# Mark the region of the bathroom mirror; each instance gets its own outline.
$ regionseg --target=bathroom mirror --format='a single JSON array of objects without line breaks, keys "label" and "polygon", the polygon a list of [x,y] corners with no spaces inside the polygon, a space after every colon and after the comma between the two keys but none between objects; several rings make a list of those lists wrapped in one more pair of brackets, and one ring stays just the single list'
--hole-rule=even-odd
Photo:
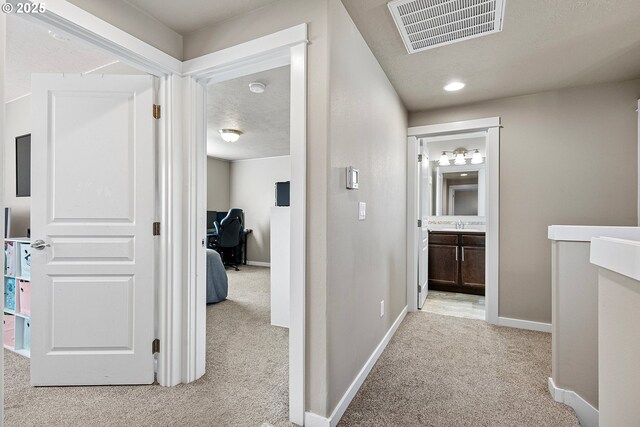
[{"label": "bathroom mirror", "polygon": [[432,208],[432,215],[437,216],[485,216],[485,170],[484,165],[443,166],[436,166],[438,162],[434,162],[434,175],[430,181],[435,188],[431,193],[434,199],[431,204]]}]

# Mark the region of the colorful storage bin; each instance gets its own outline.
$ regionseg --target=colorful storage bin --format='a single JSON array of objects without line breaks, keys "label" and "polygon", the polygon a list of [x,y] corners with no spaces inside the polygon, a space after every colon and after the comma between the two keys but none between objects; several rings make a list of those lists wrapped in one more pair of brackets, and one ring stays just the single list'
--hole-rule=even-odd
[{"label": "colorful storage bin", "polygon": [[23,280],[18,280],[18,286],[17,293],[19,297],[18,306],[19,313],[23,314],[27,316],[31,316],[31,283]]},{"label": "colorful storage bin", "polygon": [[24,319],[23,340],[23,348],[26,350],[30,351],[31,333],[31,320],[29,319]]},{"label": "colorful storage bin", "polygon": [[4,341],[4,345],[12,349],[15,348],[15,316],[5,313],[3,317],[3,325]]},{"label": "colorful storage bin", "polygon": [[11,310],[15,311],[16,307],[16,279],[8,277],[4,278],[4,295],[5,309]]},{"label": "colorful storage bin", "polygon": [[28,280],[30,279],[31,265],[31,249],[30,244],[26,243],[19,243],[20,251],[20,276]]},{"label": "colorful storage bin", "polygon": [[17,276],[17,243],[9,241],[5,241],[4,244],[4,275]]}]

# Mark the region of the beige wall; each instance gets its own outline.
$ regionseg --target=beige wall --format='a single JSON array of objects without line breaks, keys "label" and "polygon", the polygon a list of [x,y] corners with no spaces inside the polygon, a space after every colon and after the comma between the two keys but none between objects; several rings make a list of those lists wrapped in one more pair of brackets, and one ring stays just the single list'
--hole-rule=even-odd
[{"label": "beige wall", "polygon": [[306,376],[307,409],[319,415],[328,415],[330,411],[327,406],[326,289],[327,267],[327,196],[328,162],[327,132],[328,122],[328,32],[327,28],[328,0],[279,0],[257,11],[234,18],[185,36],[184,41],[184,59],[189,59],[244,42],[302,23],[308,23],[309,39],[307,63],[308,67],[307,116],[308,135],[307,148],[307,211],[306,283],[307,287]]},{"label": "beige wall", "polygon": [[120,0],[67,0],[71,3],[149,44],[166,53],[178,59],[182,59],[183,55],[183,39],[181,35],[173,31],[157,20],[128,3]]},{"label": "beige wall", "polygon": [[238,161],[231,162],[231,185],[230,202],[232,207],[238,207],[243,209],[245,214],[245,227],[254,230],[248,239],[247,248],[248,260],[266,263],[270,263],[270,216],[271,208],[275,205],[274,194],[274,186],[276,182],[291,181],[291,162],[289,156]]},{"label": "beige wall", "polygon": [[501,116],[503,128],[500,133],[500,267],[499,316],[542,322],[551,322],[551,246],[547,238],[547,226],[554,224],[599,225],[636,225],[637,193],[637,100],[640,96],[640,80],[620,83],[582,87],[491,101],[461,107],[412,113],[409,118],[409,126],[416,126],[496,116]]},{"label": "beige wall", "polygon": [[[330,6],[330,144],[329,148],[330,158],[328,189],[328,274],[327,283],[329,412],[333,410],[406,304],[406,192],[407,114],[403,104],[340,1],[330,0]],[[345,168],[351,165],[360,169],[360,190],[346,190]],[[358,221],[358,202],[367,202],[367,216],[365,221]],[[379,316],[381,300],[385,300],[385,316]]]},{"label": "beige wall", "polygon": [[598,319],[599,337],[599,424],[604,427],[636,427],[640,418],[640,360],[637,356],[640,351],[640,339],[637,326],[640,321],[640,282],[632,278],[600,267],[598,278],[598,301],[599,315]]},{"label": "beige wall", "polygon": [[231,176],[231,165],[229,161],[208,157],[207,160],[207,210],[214,211],[228,211],[231,206],[230,196]]},{"label": "beige wall", "polygon": [[4,130],[5,145],[4,150],[4,166],[3,170],[4,182],[5,206],[11,208],[11,235],[15,237],[25,237],[27,228],[29,228],[30,220],[30,215],[31,197],[16,197],[16,167],[15,137],[31,133],[31,96],[26,96],[5,105],[6,117],[6,126]]}]

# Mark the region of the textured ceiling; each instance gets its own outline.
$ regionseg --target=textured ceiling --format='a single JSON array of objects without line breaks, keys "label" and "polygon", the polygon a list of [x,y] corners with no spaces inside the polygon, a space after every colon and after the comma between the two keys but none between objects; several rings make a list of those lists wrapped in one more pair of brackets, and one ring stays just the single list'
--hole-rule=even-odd
[{"label": "textured ceiling", "polygon": [[[290,154],[289,132],[290,128],[290,67],[286,66],[212,85],[208,89],[208,106],[207,121],[208,135],[207,154],[212,157],[229,160],[238,160],[282,156]],[[217,130],[227,128],[236,129],[243,132],[238,141],[233,143],[223,142]],[[257,81],[267,85],[265,93],[256,94],[249,91],[249,83]]]},{"label": "textured ceiling", "polygon": [[31,89],[31,73],[84,73],[114,62],[115,58],[77,40],[61,41],[57,40],[50,36],[47,28],[9,13],[7,16],[5,94],[5,100],[10,101],[30,93]]},{"label": "textured ceiling", "polygon": [[143,11],[178,33],[183,35],[201,28],[207,25],[222,21],[257,9],[275,1],[275,0],[191,0],[125,0],[126,2]]},{"label": "textured ceiling", "polygon": [[[342,0],[356,25],[409,110],[413,111],[457,105],[490,99],[547,91],[567,87],[613,81],[620,81],[640,77],[640,0],[506,0],[503,32],[410,55],[406,51],[387,6],[388,0]],[[451,93],[441,90],[444,85],[455,78],[466,82],[467,87],[459,92]]]}]

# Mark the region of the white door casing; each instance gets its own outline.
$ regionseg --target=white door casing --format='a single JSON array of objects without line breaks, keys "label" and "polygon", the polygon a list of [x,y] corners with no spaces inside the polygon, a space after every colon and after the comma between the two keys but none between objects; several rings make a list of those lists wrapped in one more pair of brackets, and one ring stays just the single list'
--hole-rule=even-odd
[{"label": "white door casing", "polygon": [[153,103],[153,76],[83,76],[33,75],[32,82],[32,241],[42,240],[50,246],[40,250],[32,249],[33,316],[31,374],[32,385],[149,384],[154,381],[153,353],[155,295],[154,282],[154,263],[155,243],[152,233],[155,214],[155,165]]},{"label": "white door casing", "polygon": [[429,182],[430,176],[430,170],[429,159],[426,141],[420,140],[419,144],[421,160],[419,163],[419,217],[421,222],[419,246],[418,275],[419,279],[418,288],[418,308],[421,309],[425,302],[428,292],[428,243],[429,239],[428,228],[428,218],[430,214],[430,201],[431,195]]}]

